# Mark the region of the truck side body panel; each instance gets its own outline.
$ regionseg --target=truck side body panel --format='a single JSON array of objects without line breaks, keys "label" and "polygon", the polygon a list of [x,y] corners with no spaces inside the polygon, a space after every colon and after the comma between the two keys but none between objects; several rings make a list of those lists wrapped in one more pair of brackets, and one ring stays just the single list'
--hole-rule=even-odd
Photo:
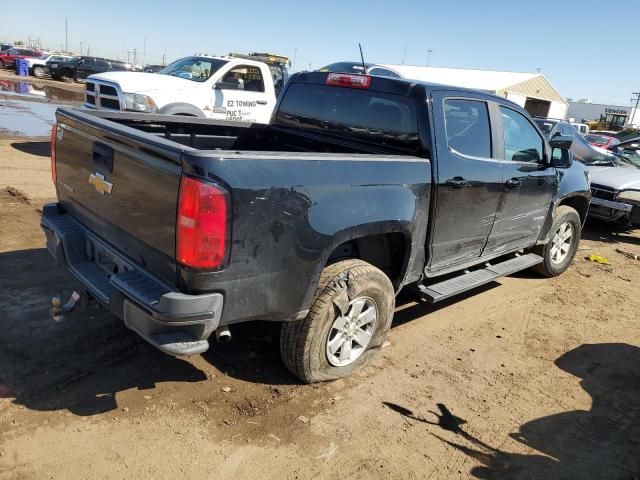
[{"label": "truck side body panel", "polygon": [[[337,246],[350,240],[385,233],[400,232],[416,250],[412,259],[421,258],[426,229],[425,219],[429,208],[430,176],[430,161],[414,157],[322,154],[260,153],[223,154],[215,159],[213,152],[188,152],[183,157],[185,172],[223,184],[232,192],[232,214],[230,263],[222,272],[199,273],[179,268],[180,285],[189,288],[191,293],[214,290],[224,292],[226,301],[222,324],[250,318],[275,319],[291,318],[291,314],[307,310],[321,270]],[[411,271],[413,266],[408,264],[406,270]]]}]

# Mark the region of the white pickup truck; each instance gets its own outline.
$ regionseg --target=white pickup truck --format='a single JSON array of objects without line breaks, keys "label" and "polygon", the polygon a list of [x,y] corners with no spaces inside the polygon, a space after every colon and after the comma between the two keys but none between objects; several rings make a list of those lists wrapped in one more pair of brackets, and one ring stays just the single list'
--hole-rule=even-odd
[{"label": "white pickup truck", "polygon": [[[276,103],[276,97],[286,80],[286,57],[265,57],[266,54],[238,55],[232,56],[215,56],[197,55],[183,58],[169,65],[157,73],[129,72],[109,72],[88,76],[85,88],[85,107],[94,109],[144,112],[256,123],[268,123]],[[270,64],[264,63],[270,59],[274,60]]]}]

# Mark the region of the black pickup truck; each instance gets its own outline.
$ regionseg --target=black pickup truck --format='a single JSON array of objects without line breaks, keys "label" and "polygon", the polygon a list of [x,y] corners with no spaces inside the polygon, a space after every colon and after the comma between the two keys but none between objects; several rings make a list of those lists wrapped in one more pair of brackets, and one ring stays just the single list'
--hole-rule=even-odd
[{"label": "black pickup truck", "polygon": [[395,294],[405,287],[433,303],[531,266],[545,276],[555,276],[567,269],[575,255],[590,201],[588,173],[569,153],[571,138],[556,136],[548,142],[527,113],[509,100],[481,92],[405,80],[346,74],[313,72],[294,75],[280,97],[270,125],[253,125],[170,116],[59,109],[52,135],[52,168],[59,202],[45,206],[41,222],[50,252],[84,284],[89,295],[124,320],[125,324],[161,350],[174,356],[205,352],[211,333],[228,334],[228,325],[253,320],[283,321],[280,342],[284,364],[303,381],[314,382],[344,377],[367,362],[385,341],[394,313]]}]

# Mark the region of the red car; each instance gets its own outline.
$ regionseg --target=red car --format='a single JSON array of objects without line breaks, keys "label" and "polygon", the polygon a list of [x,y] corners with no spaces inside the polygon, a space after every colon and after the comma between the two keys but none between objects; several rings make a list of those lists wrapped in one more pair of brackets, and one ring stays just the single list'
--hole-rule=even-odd
[{"label": "red car", "polygon": [[607,150],[616,145],[620,143],[616,138],[610,136],[590,133],[585,136],[585,140],[592,145],[602,148],[607,149]]},{"label": "red car", "polygon": [[33,49],[21,48],[15,48],[15,47],[4,51],[0,53],[0,68],[7,68],[15,66],[16,59],[20,58],[31,57],[39,57],[43,55],[42,52]]}]

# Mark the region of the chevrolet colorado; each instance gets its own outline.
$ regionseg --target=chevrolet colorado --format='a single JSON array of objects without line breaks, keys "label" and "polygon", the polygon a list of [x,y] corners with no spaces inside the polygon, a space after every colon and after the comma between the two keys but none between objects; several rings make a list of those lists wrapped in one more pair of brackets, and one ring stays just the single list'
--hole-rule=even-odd
[{"label": "chevrolet colorado", "polygon": [[250,124],[149,114],[59,109],[52,133],[52,173],[59,201],[44,207],[41,223],[50,252],[83,283],[90,295],[153,345],[174,356],[205,352],[211,333],[227,332],[229,325],[251,320],[282,321],[280,346],[285,365],[304,382],[315,382],[345,377],[366,363],[385,341],[391,324],[397,291],[407,286],[429,302],[437,302],[530,266],[545,276],[556,276],[568,268],[576,252],[590,200],[588,174],[569,152],[571,138],[558,136],[547,141],[525,110],[503,98],[472,90],[398,79],[336,73],[307,72],[294,75],[279,98],[270,124]]}]

